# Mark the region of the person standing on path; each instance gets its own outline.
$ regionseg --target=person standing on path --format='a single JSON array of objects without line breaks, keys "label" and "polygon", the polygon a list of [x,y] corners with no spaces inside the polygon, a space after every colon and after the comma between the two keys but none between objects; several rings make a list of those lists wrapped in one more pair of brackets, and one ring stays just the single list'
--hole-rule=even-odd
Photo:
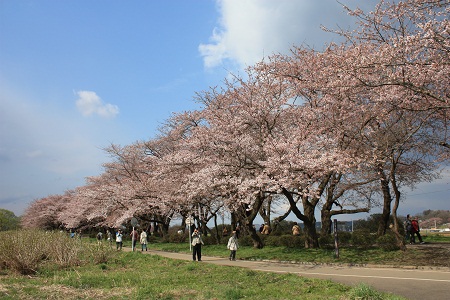
[{"label": "person standing on path", "polygon": [[111,248],[112,246],[112,234],[109,228],[106,232],[107,236],[107,240],[110,246]]},{"label": "person standing on path", "polygon": [[405,229],[405,240],[411,244],[413,243],[413,239],[412,226],[411,218],[409,214],[408,214],[405,221],[404,225]]},{"label": "person standing on path", "polygon": [[192,235],[193,256],[193,261],[197,261],[195,260],[201,261],[201,246],[204,245],[204,242],[202,241],[201,234],[198,230],[199,229],[194,229],[194,231]]},{"label": "person standing on path", "polygon": [[116,234],[116,249],[118,250],[122,250],[123,240],[123,235],[121,229],[119,229]]},{"label": "person standing on path", "polygon": [[227,248],[228,249],[230,250],[230,255],[229,259],[235,261],[236,259],[236,254],[237,250],[239,247],[238,243],[238,239],[236,235],[236,231],[233,231],[231,236],[228,241]]},{"label": "person standing on path", "polygon": [[103,238],[103,234],[100,230],[97,234],[96,239],[97,237],[98,244],[100,244],[102,242]]},{"label": "person standing on path", "polygon": [[413,220],[411,220],[412,229],[411,238],[411,239],[414,244],[415,242],[415,236],[416,234],[419,240],[420,244],[424,244],[424,243],[420,234],[420,229],[417,216],[416,218],[415,216]]},{"label": "person standing on path", "polygon": [[145,248],[145,251],[149,251],[147,249],[147,234],[145,230],[142,230],[141,234],[140,235],[141,251],[144,251]]}]

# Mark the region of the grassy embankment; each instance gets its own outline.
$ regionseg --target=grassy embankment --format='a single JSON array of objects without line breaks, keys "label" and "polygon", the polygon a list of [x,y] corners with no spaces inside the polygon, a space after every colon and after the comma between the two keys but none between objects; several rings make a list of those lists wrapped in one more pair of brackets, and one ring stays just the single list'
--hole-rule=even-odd
[{"label": "grassy embankment", "polygon": [[[1,232],[0,237],[0,299],[190,299],[345,299],[402,299],[402,298],[378,292],[364,284],[353,288],[325,280],[311,279],[291,274],[274,274],[233,267],[219,266],[189,261],[172,260],[155,255],[144,255],[139,252],[118,252],[111,248],[104,242],[100,245],[91,239],[76,240],[57,233],[45,233]],[[285,253],[280,249],[272,249],[271,255],[280,257]],[[217,246],[206,246],[204,254],[213,249]],[[251,250],[242,249],[240,253]]]}]

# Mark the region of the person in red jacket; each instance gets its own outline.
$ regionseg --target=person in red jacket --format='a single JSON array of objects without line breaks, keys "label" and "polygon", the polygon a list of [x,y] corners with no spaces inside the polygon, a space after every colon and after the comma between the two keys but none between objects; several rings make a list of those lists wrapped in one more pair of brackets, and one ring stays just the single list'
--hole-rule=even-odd
[{"label": "person in red jacket", "polygon": [[415,236],[416,234],[419,240],[420,244],[424,244],[424,243],[420,234],[420,229],[417,216],[416,218],[415,216],[412,221],[411,219],[412,230],[411,239],[411,243],[415,243]]}]

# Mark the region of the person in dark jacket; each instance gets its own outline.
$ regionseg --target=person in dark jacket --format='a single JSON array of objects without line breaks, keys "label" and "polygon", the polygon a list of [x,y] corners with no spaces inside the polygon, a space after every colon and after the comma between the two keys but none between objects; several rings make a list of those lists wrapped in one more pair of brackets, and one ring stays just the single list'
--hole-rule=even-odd
[{"label": "person in dark jacket", "polygon": [[198,230],[199,229],[194,229],[194,233],[193,231],[192,236],[193,256],[193,261],[197,261],[195,260],[201,261],[201,246],[204,245],[204,242],[202,241],[201,234]]},{"label": "person in dark jacket", "polygon": [[411,244],[412,244],[413,240],[413,235],[412,220],[410,215],[408,214],[405,221],[404,225],[405,231],[405,240]]}]

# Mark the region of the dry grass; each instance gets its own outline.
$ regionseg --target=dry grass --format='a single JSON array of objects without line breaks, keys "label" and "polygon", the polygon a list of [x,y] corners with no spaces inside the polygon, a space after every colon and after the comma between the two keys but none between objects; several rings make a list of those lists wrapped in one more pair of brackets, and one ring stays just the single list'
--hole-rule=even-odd
[{"label": "dry grass", "polygon": [[84,244],[78,239],[69,238],[66,234],[58,232],[46,232],[38,230],[17,230],[0,232],[0,269],[6,269],[11,270],[23,275],[32,275],[38,273],[41,268],[47,265],[52,265],[53,267],[62,268],[77,266],[91,261],[97,264],[106,262],[111,254],[111,250],[105,245],[101,245],[88,243]]}]

